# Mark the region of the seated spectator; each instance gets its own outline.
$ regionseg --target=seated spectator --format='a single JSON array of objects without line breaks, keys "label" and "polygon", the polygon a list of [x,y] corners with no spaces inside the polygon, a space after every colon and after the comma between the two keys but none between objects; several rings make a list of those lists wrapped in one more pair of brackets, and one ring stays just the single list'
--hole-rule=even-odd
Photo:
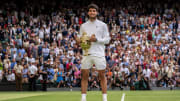
[{"label": "seated spectator", "polygon": [[58,68],[57,77],[56,83],[57,82],[58,83],[57,88],[61,87],[60,86],[64,87],[65,86],[64,83],[64,78],[63,80],[64,75],[64,71],[60,68]]},{"label": "seated spectator", "polygon": [[89,82],[90,82],[90,89],[95,88],[100,88],[99,85],[99,81],[97,75],[93,74]]},{"label": "seated spectator", "polygon": [[28,83],[28,66],[26,65],[23,66],[24,68],[22,72],[23,76],[22,74],[23,79],[22,77],[22,83]]},{"label": "seated spectator", "polygon": [[123,73],[125,72],[120,71],[119,67],[116,67],[114,72],[113,75],[112,89],[114,89],[114,87],[119,87],[120,89],[124,88],[122,87],[124,82]]},{"label": "seated spectator", "polygon": [[70,87],[68,88],[72,89],[73,78],[72,74],[69,73],[71,72],[67,72],[65,77],[65,81],[66,87]]},{"label": "seated spectator", "polygon": [[3,75],[3,64],[1,59],[1,55],[0,58],[0,83],[2,81]]},{"label": "seated spectator", "polygon": [[12,82],[16,81],[15,80],[15,75],[10,69],[6,75],[7,81]]},{"label": "seated spectator", "polygon": [[74,80],[75,78],[76,82],[80,88],[81,82],[81,71],[76,67],[75,66],[74,76]]}]

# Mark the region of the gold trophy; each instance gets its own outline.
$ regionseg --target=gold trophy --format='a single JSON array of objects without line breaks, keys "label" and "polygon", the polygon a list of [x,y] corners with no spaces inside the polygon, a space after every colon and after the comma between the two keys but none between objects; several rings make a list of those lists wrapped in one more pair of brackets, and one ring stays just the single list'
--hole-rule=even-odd
[{"label": "gold trophy", "polygon": [[80,45],[83,50],[83,54],[84,56],[88,56],[89,55],[88,51],[91,45],[90,38],[87,34],[88,33],[84,32],[83,33],[80,39]]}]

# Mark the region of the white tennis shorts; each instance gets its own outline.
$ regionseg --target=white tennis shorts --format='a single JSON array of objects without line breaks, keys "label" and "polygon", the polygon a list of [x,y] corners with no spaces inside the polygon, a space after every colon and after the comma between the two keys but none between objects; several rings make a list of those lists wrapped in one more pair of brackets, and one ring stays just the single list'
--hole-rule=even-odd
[{"label": "white tennis shorts", "polygon": [[106,62],[105,57],[101,57],[91,56],[83,56],[82,62],[81,60],[82,65],[81,69],[89,69],[93,67],[93,65],[94,63],[97,70],[102,70],[106,69]]}]

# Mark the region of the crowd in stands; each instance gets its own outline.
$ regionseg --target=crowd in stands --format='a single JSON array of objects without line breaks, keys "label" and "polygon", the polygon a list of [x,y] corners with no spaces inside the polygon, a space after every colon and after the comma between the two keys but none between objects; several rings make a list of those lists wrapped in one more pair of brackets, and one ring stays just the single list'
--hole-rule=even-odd
[{"label": "crowd in stands", "polygon": [[[14,0],[7,2],[7,0],[2,0],[0,3],[3,4],[0,8],[0,82],[14,82],[16,78],[15,76],[16,72],[16,66],[20,65],[23,67],[22,72],[22,83],[29,83],[29,79],[33,68],[37,68],[37,72],[35,74],[36,82],[41,82],[43,80],[42,71],[47,71],[47,82],[50,83],[56,84],[56,87],[81,87],[81,68],[82,50],[80,45],[76,44],[75,37],[78,35],[81,24],[88,20],[87,11],[87,5],[93,2],[97,4],[100,8],[98,16],[98,19],[106,23],[108,26],[111,37],[111,41],[106,47],[106,54],[105,54],[107,63],[106,74],[109,88],[119,87],[122,89],[125,87],[129,87],[132,89],[151,89],[151,87],[180,87],[180,9],[179,7],[180,1],[176,0],[130,0],[104,0],[58,0]],[[89,88],[100,88],[97,70],[95,70],[93,65],[91,71],[89,81]]]}]

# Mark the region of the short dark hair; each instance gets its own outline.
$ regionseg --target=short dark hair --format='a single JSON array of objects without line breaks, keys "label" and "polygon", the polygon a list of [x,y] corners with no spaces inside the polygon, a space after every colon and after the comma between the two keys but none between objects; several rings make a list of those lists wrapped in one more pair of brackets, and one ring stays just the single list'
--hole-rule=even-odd
[{"label": "short dark hair", "polygon": [[99,7],[95,4],[91,3],[93,4],[88,5],[88,12],[90,8],[93,8],[97,10],[98,12]]}]

